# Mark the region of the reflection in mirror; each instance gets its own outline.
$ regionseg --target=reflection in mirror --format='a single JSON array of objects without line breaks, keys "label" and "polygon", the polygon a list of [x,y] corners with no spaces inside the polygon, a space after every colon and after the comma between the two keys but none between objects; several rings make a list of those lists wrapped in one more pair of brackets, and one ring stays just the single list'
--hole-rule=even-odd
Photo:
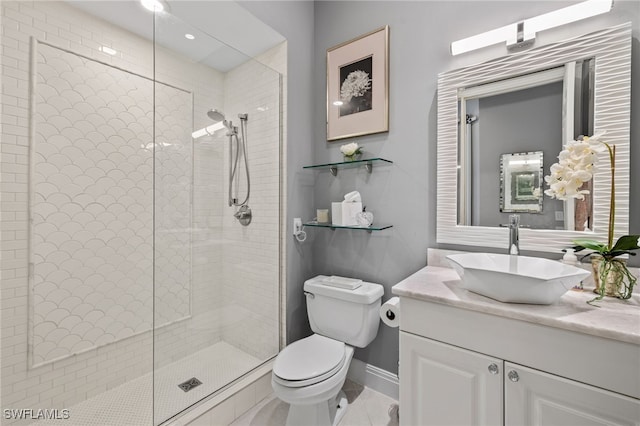
[{"label": "reflection in mirror", "polygon": [[[553,229],[584,230],[589,223],[592,213],[590,198],[576,207],[575,200],[565,202],[547,199],[545,211],[542,215],[542,198],[537,197],[533,204],[530,200],[525,203],[501,195],[499,182],[506,183],[505,177],[501,175],[498,162],[503,152],[541,152],[540,158],[546,158],[548,163],[539,165],[534,176],[538,183],[543,182],[539,172],[540,167],[547,169],[564,144],[580,135],[589,135],[593,133],[593,104],[594,58],[568,62],[561,66],[478,85],[458,88],[459,138],[458,163],[458,224],[476,226],[499,226],[507,220],[507,212],[523,212],[522,225],[537,229]],[[518,179],[522,184],[527,177],[522,175]],[[516,201],[506,206],[505,201]],[[511,174],[506,176],[510,183]]]},{"label": "reflection in mirror", "polygon": [[501,155],[500,160],[500,212],[507,213],[535,213],[540,214],[543,210],[543,194],[541,186],[543,170],[543,151],[536,151],[538,152],[505,154]]}]

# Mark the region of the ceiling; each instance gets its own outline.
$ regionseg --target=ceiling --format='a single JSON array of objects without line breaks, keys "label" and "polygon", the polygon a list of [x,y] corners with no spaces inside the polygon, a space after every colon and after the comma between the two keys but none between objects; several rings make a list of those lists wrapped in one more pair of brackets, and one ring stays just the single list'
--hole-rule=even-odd
[{"label": "ceiling", "polygon": [[[286,39],[234,1],[213,1],[171,0],[164,3],[169,6],[162,12],[157,13],[155,25],[155,40],[157,44],[181,54],[195,61],[205,64],[223,72],[230,70],[282,42]],[[69,4],[88,13],[149,40],[154,40],[154,29],[153,14],[144,8],[138,0],[118,1],[107,1],[66,0]],[[195,35],[194,41],[185,38],[185,33]]]}]

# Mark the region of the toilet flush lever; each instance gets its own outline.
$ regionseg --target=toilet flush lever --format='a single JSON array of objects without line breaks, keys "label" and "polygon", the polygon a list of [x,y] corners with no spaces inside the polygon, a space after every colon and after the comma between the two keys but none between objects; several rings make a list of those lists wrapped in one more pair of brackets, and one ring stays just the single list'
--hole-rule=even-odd
[{"label": "toilet flush lever", "polygon": [[315,295],[312,293],[305,291],[302,292],[306,295],[304,296],[306,296],[312,299],[315,298]]}]

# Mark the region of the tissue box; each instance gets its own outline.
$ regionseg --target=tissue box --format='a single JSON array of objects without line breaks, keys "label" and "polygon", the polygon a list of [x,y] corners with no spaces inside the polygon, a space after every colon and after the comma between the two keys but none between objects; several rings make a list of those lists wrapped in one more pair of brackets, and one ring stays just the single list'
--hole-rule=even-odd
[{"label": "tissue box", "polygon": [[358,224],[357,222],[356,215],[361,212],[363,207],[362,202],[332,202],[332,225],[341,226],[354,226]]}]

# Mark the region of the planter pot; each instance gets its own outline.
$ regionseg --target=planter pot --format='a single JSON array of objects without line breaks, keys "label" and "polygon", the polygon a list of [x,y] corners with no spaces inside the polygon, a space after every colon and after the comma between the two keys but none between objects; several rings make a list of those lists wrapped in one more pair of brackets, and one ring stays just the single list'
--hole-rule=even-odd
[{"label": "planter pot", "polygon": [[[614,259],[605,261],[603,257],[595,255],[596,256],[591,256],[592,273],[596,287],[593,293],[601,294],[602,281],[604,281],[604,295],[612,297],[620,297],[624,289],[623,280],[626,278],[624,272],[627,268],[625,259]],[[600,269],[605,268],[605,270]]]},{"label": "planter pot", "polygon": [[362,154],[360,153],[349,156],[345,155],[344,156],[344,161],[347,162],[355,161],[359,160],[362,156]]}]

